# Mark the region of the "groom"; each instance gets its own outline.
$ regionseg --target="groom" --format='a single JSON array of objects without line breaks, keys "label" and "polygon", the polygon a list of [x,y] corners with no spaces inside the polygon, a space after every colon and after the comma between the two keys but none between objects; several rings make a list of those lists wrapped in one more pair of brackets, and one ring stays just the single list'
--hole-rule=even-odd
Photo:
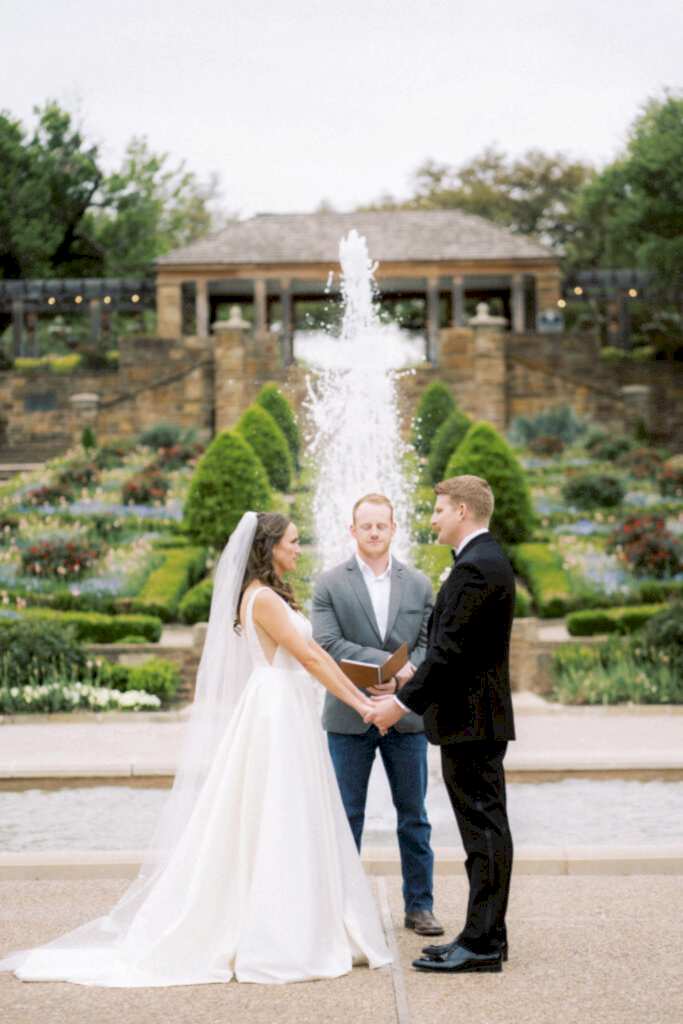
[{"label": "groom", "polygon": [[513,850],[507,815],[503,761],[508,741],[515,738],[509,678],[509,648],[515,597],[514,577],[509,561],[487,528],[495,505],[490,485],[478,476],[464,475],[437,483],[432,525],[439,543],[454,547],[454,567],[437,595],[425,659],[397,697],[376,697],[377,709],[366,716],[382,732],[396,725],[409,711],[424,715],[427,739],[440,746],[443,776],[466,852],[466,867],[470,889],[465,926],[450,944],[424,947],[424,957],[413,962],[418,970],[450,973],[500,971],[507,956],[506,914]]},{"label": "groom", "polygon": [[[393,558],[390,547],[396,529],[391,502],[382,494],[367,494],[354,504],[351,531],[358,552],[350,559],[322,575],[314,592],[312,617],[315,640],[337,661],[344,659],[359,660],[379,665],[404,642],[408,644],[410,660],[394,678],[368,692],[378,695],[400,692],[424,657],[427,637],[427,624],[432,608],[432,589],[426,576]],[[385,768],[397,814],[397,833],[401,858],[406,927],[423,936],[443,935],[443,928],[433,914],[433,855],[430,843],[431,829],[425,809],[427,782],[427,743],[421,718],[408,714],[399,725],[382,735],[353,710],[327,692],[322,723],[328,734],[328,743],[344,806],[359,851],[362,839],[368,783],[374,760],[378,749]]]}]

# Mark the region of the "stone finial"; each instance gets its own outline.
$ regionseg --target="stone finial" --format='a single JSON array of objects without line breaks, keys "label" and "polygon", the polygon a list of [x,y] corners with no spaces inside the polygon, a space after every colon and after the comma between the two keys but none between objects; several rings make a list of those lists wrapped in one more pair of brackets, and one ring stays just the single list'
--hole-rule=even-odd
[{"label": "stone finial", "polygon": [[99,408],[100,398],[99,394],[95,393],[84,392],[71,395],[69,399],[73,409],[85,419],[92,419],[96,417]]},{"label": "stone finial", "polygon": [[230,309],[230,315],[228,320],[217,320],[212,323],[211,328],[214,333],[231,330],[245,330],[251,328],[249,322],[243,319],[241,313],[241,309],[239,305],[233,305]]},{"label": "stone finial", "polygon": [[507,325],[508,321],[505,317],[494,316],[489,313],[489,305],[485,302],[479,302],[476,308],[476,316],[469,319],[468,324],[473,327],[503,327]]}]

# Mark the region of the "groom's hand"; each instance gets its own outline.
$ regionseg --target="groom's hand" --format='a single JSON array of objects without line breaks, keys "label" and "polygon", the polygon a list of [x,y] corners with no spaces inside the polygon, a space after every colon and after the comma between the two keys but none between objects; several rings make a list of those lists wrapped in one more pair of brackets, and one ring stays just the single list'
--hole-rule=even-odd
[{"label": "groom's hand", "polygon": [[376,726],[383,736],[387,731],[407,713],[391,696],[388,697],[377,697],[373,699],[374,709],[368,712],[363,716],[365,722]]}]

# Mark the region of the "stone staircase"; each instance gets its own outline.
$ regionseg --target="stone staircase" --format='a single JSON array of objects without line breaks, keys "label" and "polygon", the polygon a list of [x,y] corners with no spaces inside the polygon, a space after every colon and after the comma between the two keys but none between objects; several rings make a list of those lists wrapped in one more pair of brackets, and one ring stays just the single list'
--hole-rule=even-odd
[{"label": "stone staircase", "polygon": [[47,461],[63,453],[68,448],[68,442],[63,440],[55,440],[53,441],[27,442],[11,446],[0,446],[0,482],[8,480],[18,473],[37,469]]}]

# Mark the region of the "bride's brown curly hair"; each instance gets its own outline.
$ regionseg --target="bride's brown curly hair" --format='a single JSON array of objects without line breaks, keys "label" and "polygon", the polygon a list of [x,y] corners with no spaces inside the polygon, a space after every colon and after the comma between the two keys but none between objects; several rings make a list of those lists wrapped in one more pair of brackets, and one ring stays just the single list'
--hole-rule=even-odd
[{"label": "bride's brown curly hair", "polygon": [[244,593],[253,581],[258,580],[273,590],[295,610],[300,610],[291,586],[276,574],[273,563],[272,551],[282,538],[291,522],[289,518],[279,513],[267,513],[259,512],[257,516],[257,525],[240,590],[234,624],[235,629],[239,632],[240,626],[239,614]]}]

